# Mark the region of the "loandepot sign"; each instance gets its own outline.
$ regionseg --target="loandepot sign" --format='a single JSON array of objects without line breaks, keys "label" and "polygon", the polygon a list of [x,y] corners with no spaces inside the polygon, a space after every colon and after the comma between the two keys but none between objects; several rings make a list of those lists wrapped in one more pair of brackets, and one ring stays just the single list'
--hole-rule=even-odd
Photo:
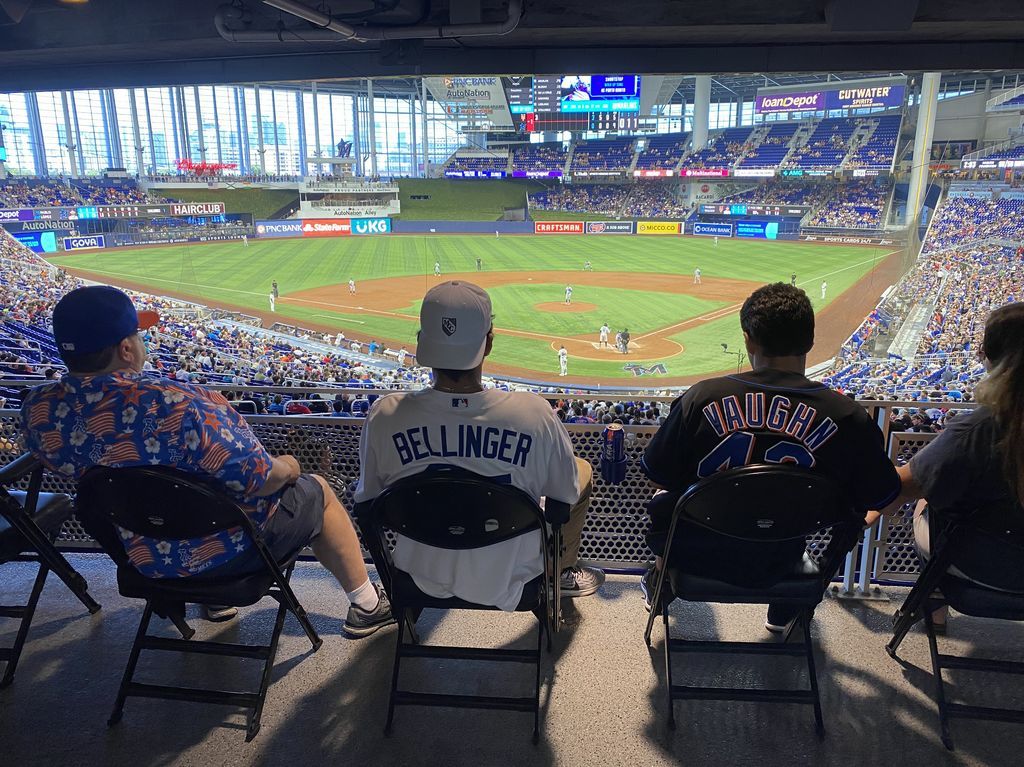
[{"label": "loandepot sign", "polygon": [[500,77],[461,77],[448,76],[423,78],[433,97],[443,106],[447,115],[465,124],[466,128],[487,128],[499,130],[512,130],[513,124]]},{"label": "loandepot sign", "polygon": [[843,82],[840,87],[811,91],[771,88],[758,90],[755,102],[755,111],[760,114],[791,112],[863,109],[895,109],[903,106],[906,95],[905,78],[879,80],[875,79]]}]

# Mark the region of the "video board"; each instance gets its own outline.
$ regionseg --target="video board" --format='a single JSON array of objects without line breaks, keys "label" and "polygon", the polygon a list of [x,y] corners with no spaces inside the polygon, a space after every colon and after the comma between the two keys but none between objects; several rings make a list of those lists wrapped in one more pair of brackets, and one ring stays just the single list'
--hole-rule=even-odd
[{"label": "video board", "polygon": [[641,80],[640,75],[564,75],[560,76],[511,76],[505,78],[505,90],[516,131],[520,133],[547,131],[581,131],[638,130]]},{"label": "video board", "polygon": [[811,209],[807,206],[787,205],[769,205],[732,203],[733,204],[701,204],[698,211],[703,214],[734,216],[773,216],[777,217],[788,216],[803,216]]},{"label": "video board", "polygon": [[178,203],[151,205],[144,204],[132,205],[111,205],[68,207],[55,207],[12,209],[0,209],[0,223],[20,221],[67,221],[185,216],[220,215],[225,213],[225,204],[221,202],[205,202],[201,203]]}]

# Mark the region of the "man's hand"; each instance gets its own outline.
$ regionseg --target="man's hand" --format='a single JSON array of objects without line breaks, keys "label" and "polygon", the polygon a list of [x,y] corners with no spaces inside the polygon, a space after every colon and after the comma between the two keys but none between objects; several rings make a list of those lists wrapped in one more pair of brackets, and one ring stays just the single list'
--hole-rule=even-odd
[{"label": "man's hand", "polygon": [[298,479],[302,472],[298,459],[293,455],[289,454],[277,458],[287,465],[289,472],[285,484],[288,485],[294,484]]},{"label": "man's hand", "polygon": [[295,483],[301,474],[301,468],[297,459],[291,454],[272,458],[271,473],[267,480],[255,496],[262,497],[272,495],[284,487]]}]

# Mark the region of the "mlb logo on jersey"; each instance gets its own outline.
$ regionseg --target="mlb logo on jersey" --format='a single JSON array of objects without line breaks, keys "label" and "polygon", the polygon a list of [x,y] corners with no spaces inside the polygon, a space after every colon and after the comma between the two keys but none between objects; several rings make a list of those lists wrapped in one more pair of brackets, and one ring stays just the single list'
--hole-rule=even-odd
[{"label": "mlb logo on jersey", "polygon": [[446,335],[451,336],[456,332],[457,323],[456,318],[448,317],[442,317],[442,329]]},{"label": "mlb logo on jersey", "polygon": [[469,402],[468,398],[452,398],[451,403],[451,408],[469,408]]}]

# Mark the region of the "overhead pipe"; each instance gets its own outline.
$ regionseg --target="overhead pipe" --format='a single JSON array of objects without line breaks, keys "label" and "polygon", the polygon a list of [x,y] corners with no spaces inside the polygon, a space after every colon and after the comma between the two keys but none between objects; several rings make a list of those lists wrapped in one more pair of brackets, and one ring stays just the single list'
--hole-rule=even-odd
[{"label": "overhead pipe", "polygon": [[214,18],[215,27],[222,38],[231,42],[284,42],[287,35],[302,41],[315,42],[350,41],[359,42],[419,39],[449,39],[474,36],[500,36],[510,33],[517,28],[523,13],[523,0],[509,0],[507,16],[503,22],[453,25],[367,26],[353,27],[295,0],[261,0],[267,5],[302,19],[320,28],[311,30],[282,27],[275,31],[254,31],[233,29],[227,25],[228,20],[243,21],[246,15],[241,8],[229,5],[220,5]]}]

